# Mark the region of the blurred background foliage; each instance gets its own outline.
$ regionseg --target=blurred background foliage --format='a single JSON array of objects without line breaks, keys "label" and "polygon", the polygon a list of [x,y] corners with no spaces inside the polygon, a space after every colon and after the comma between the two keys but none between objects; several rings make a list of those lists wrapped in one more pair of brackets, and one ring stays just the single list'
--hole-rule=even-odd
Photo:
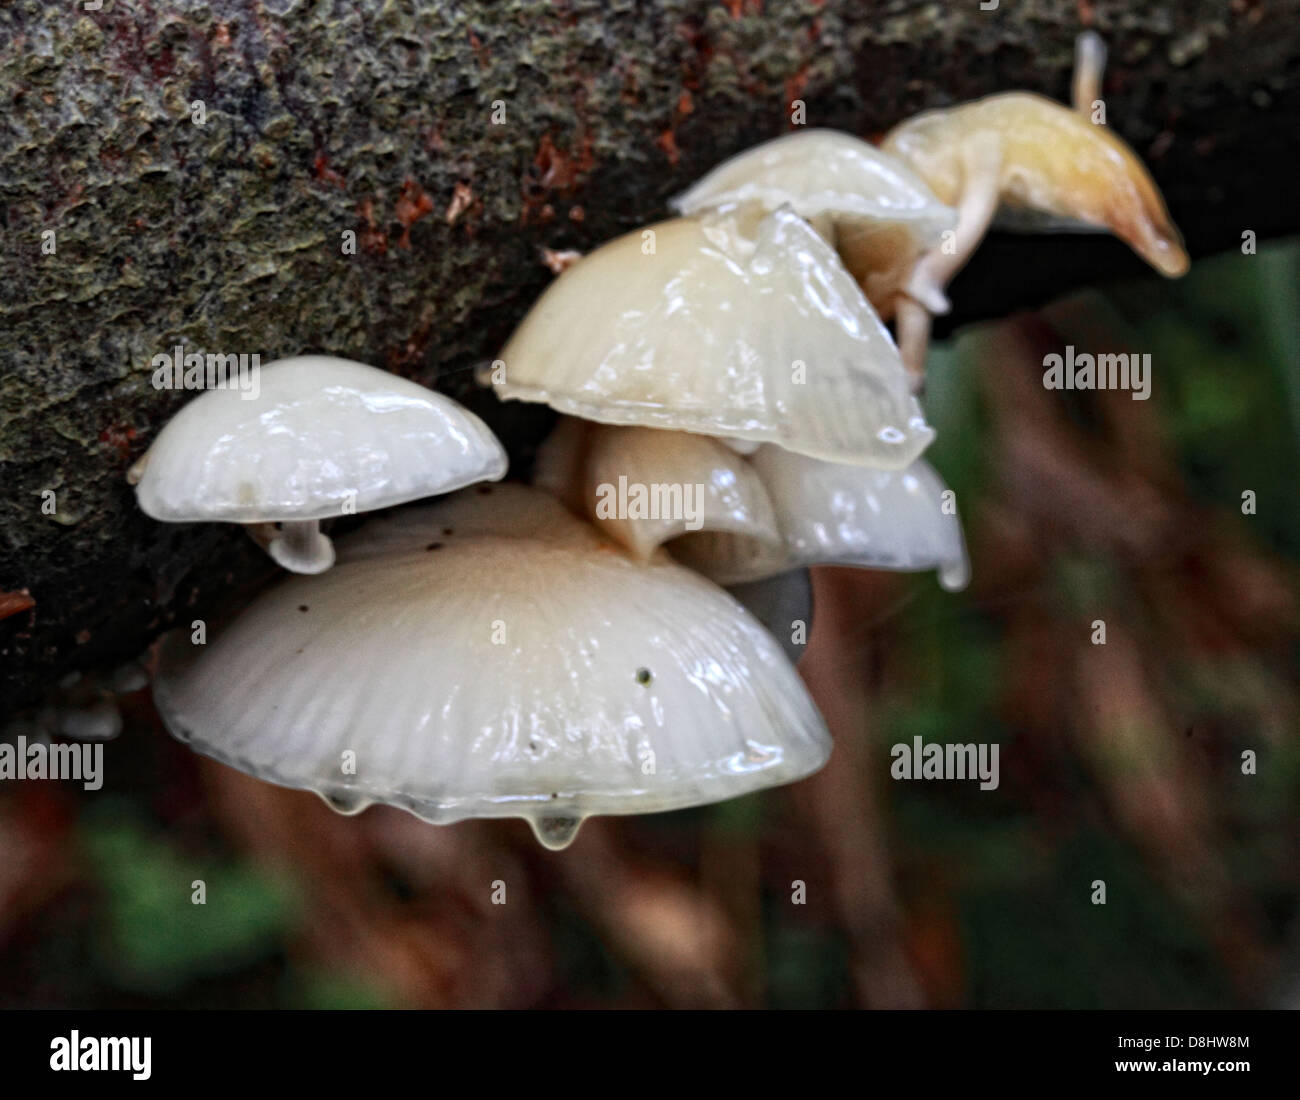
[{"label": "blurred background foliage", "polygon": [[[836,755],[825,773],[793,788],[661,817],[590,822],[567,853],[542,852],[520,822],[470,823],[438,830],[390,809],[339,818],[311,795],[275,789],[191,754],[164,734],[143,690],[121,698],[125,732],[106,748],[105,790],[86,794],[75,784],[0,782],[0,1003],[8,1006],[577,1007],[681,1005],[1031,1007],[1300,1006],[1300,738],[1297,728],[1300,388],[1300,242],[1199,261],[1181,282],[1134,281],[1076,295],[1040,311],[964,329],[933,349],[925,405],[939,436],[929,457],[956,491],[973,556],[974,584],[960,596],[942,592],[931,577],[860,573],[832,578],[859,629],[851,645],[810,645],[805,672],[820,702],[840,691]],[[1079,350],[1150,352],[1153,394],[1048,392],[1041,385],[1042,355],[1072,342]],[[891,781],[889,746],[915,738],[1000,745],[1001,786],[986,793],[973,783]],[[1107,622],[1107,645],[1091,644],[1094,619]],[[1257,774],[1242,774],[1244,751],[1257,753]],[[839,672],[818,668],[828,652],[843,659]],[[1242,514],[1243,491],[1256,493],[1256,514]],[[1105,882],[1106,905],[1092,904],[1095,882]],[[506,905],[490,901],[496,882],[507,887]]]}]

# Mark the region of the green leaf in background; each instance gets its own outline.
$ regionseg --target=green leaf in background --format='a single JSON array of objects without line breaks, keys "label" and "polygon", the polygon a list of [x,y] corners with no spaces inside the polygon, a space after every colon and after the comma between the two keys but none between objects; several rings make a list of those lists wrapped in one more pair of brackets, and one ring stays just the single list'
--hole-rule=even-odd
[{"label": "green leaf in background", "polygon": [[282,1002],[295,1008],[314,1010],[378,1010],[396,1007],[379,989],[345,973],[312,969],[297,973],[283,991]]},{"label": "green leaf in background", "polygon": [[1231,253],[1197,261],[1187,276],[1176,281],[1118,285],[1106,297],[1132,327],[1136,350],[1152,353],[1154,385],[1192,489],[1205,504],[1237,513],[1243,488],[1258,493],[1258,513],[1250,520],[1260,539],[1300,555],[1300,509],[1297,505],[1297,470],[1300,466],[1300,332],[1294,305],[1300,298],[1300,241],[1292,239],[1266,244],[1254,257]]},{"label": "green leaf in background", "polygon": [[736,836],[759,835],[762,829],[765,800],[761,793],[758,793],[713,804],[709,808],[709,828],[721,836]]},{"label": "green leaf in background", "polygon": [[766,955],[768,962],[768,1007],[779,1009],[820,1009],[844,1003],[848,995],[848,953],[843,941],[816,928],[797,926],[778,920],[781,903],[769,906]]},{"label": "green leaf in background", "polygon": [[[103,898],[103,922],[95,952],[98,965],[111,983],[132,991],[156,995],[176,991],[195,979],[236,971],[277,952],[290,928],[295,907],[291,884],[248,864],[191,859],[126,802],[98,805],[78,822],[79,837]],[[192,902],[195,881],[205,884],[206,904]]]},{"label": "green leaf in background", "polygon": [[961,332],[952,339],[933,343],[927,361],[926,391],[922,402],[927,420],[936,431],[936,439],[924,456],[938,471],[957,496],[959,513],[984,482],[987,428],[978,385],[979,350],[983,336],[978,328]]},{"label": "green leaf in background", "polygon": [[[1048,870],[1014,892],[986,883],[969,890],[960,904],[970,963],[970,1006],[1008,1008],[1208,1008],[1231,1003],[1232,997],[1194,920],[1169,898],[1129,849],[1100,833],[1085,830],[1062,844]],[[1092,904],[1091,884],[1098,879],[1106,882],[1106,904]]]}]

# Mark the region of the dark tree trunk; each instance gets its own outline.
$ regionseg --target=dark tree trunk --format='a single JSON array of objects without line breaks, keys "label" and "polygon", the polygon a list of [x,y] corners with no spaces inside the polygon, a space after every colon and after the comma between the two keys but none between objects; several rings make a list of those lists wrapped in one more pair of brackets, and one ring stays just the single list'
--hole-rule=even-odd
[{"label": "dark tree trunk", "polygon": [[[722,157],[788,128],[791,99],[805,100],[808,122],[872,135],[917,109],[1014,87],[1067,96],[1074,35],[1089,20],[1109,39],[1108,120],[1148,159],[1195,254],[1236,245],[1247,228],[1263,236],[1294,230],[1299,0],[1189,0],[1155,3],[1019,0],[982,13],[978,4],[907,0],[580,2],[361,2],[338,0],[104,0],[102,7],[20,0],[0,7],[0,206],[6,257],[0,272],[0,459],[5,487],[0,548],[0,696],[12,705],[30,701],[67,670],[130,658],[170,622],[208,614],[264,572],[257,553],[232,527],[158,525],[139,514],[122,474],[185,397],[151,388],[150,358],[173,346],[276,357],[317,349],[375,363],[470,399],[524,457],[547,415],[472,392],[467,368],[492,354],[550,276],[538,259],[541,247],[581,249],[665,213],[665,199]],[[1118,244],[1084,237],[1069,250],[993,242],[956,289],[963,318],[1007,311],[1096,276],[1139,269]],[[43,490],[55,491],[56,515],[42,513]],[[341,250],[344,231],[357,233],[356,255]]]}]

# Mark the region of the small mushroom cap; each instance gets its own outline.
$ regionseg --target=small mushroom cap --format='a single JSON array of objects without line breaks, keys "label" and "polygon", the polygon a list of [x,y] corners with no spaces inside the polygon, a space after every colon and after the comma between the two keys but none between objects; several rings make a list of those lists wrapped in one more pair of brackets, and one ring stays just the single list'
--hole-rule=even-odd
[{"label": "small mushroom cap", "polygon": [[754,202],[769,212],[786,205],[817,227],[829,226],[827,237],[877,309],[885,313],[916,257],[939,243],[942,232],[955,226],[957,212],[940,201],[921,178],[905,162],[852,135],[828,129],[799,130],[756,146],[720,164],[671,203],[674,210],[685,215]]},{"label": "small mushroom cap", "polygon": [[[802,777],[822,766],[831,750],[828,734],[798,675],[769,634],[728,594],[661,555],[648,565],[635,562],[543,492],[509,485],[476,489],[384,518],[341,540],[337,566],[318,578],[289,578],[262,595],[204,647],[193,647],[183,635],[164,646],[154,695],[169,730],[201,752],[270,782],[315,791],[346,811],[386,802],[439,825],[473,817],[523,816],[555,843],[572,835],[572,825],[588,815],[654,812],[719,800]],[[354,753],[355,775],[341,766]]]},{"label": "small mushroom cap", "polygon": [[[505,381],[496,387],[503,398],[547,403],[561,412],[604,423],[642,426],[780,444],[789,449],[837,461],[902,467],[918,455],[934,436],[909,390],[908,377],[890,335],[832,249],[795,212],[784,208],[760,219],[739,214],[674,219],[627,235],[599,248],[556,279],[528,314],[502,353]],[[655,241],[652,254],[642,251],[647,240]]]},{"label": "small mushroom cap", "polygon": [[261,368],[257,396],[249,400],[237,389],[209,389],[188,403],[164,427],[133,474],[139,506],[153,518],[166,521],[222,521],[245,523],[312,520],[385,507],[503,477],[508,463],[503,448],[484,422],[453,400],[408,380],[360,363],[324,356],[305,356],[272,362]]},{"label": "small mushroom cap", "polygon": [[1183,275],[1190,264],[1179,233],[1152,178],[1133,150],[1104,125],[1092,123],[1087,116],[1037,94],[1018,92],[995,95],[952,108],[924,112],[899,124],[887,135],[882,148],[911,164],[943,202],[957,203],[963,184],[963,149],[977,145],[1001,148],[999,224],[1007,228],[1061,228],[1073,222],[1111,231],[1125,241],[1154,268],[1169,277]]},{"label": "small mushroom cap", "polygon": [[788,204],[799,216],[811,221],[827,213],[836,220],[907,224],[928,243],[934,243],[943,230],[955,224],[955,210],[939,201],[924,181],[907,163],[850,134],[828,129],[805,129],[759,144],[723,162],[669,204],[679,214],[690,215],[717,208],[756,202],[768,213]]},{"label": "small mushroom cap", "polygon": [[703,534],[676,557],[721,583],[732,584],[761,579],[792,568],[816,564],[861,566],[875,569],[913,571],[939,569],[941,585],[950,590],[962,589],[969,581],[969,562],[954,502],[945,508],[945,484],[932,467],[921,459],[902,472],[824,463],[769,446],[761,448],[752,461],[771,497],[785,542],[783,554],[739,535]]},{"label": "small mushroom cap", "polygon": [[692,538],[698,531],[728,531],[755,537],[777,547],[782,544],[768,495],[753,467],[722,441],[688,433],[594,424],[566,418],[539,451],[533,483],[552,492],[641,560],[648,560],[661,545],[672,540]]}]

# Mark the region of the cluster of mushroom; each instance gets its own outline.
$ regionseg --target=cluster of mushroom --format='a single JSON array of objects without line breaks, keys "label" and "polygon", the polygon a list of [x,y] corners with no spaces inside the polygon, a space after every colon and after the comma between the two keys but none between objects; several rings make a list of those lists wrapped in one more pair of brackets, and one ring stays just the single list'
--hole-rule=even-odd
[{"label": "cluster of mushroom", "polygon": [[[1186,263],[1154,186],[1130,151],[1104,129],[1038,97],[1010,94],[908,120],[877,147],[843,134],[814,130],[777,139],[723,164],[675,202],[680,216],[622,237],[579,259],[546,290],[505,347],[493,383],[501,398],[546,403],[564,415],[536,458],[532,485],[485,485],[506,475],[506,454],[483,422],[451,400],[368,366],[315,356],[267,365],[257,400],[209,390],[176,415],[132,473],[141,507],[159,520],[244,523],[278,563],[297,574],[264,593],[204,646],[185,635],[164,641],[153,692],[168,729],[200,751],[265,780],[318,792],[343,813],[386,802],[438,824],[474,817],[523,816],[546,847],[564,848],[588,815],[654,812],[715,801],[804,777],[827,761],[831,738],[782,645],[724,588],[823,563],[938,572],[945,587],[963,587],[970,572],[952,495],[921,455],[933,437],[914,394],[931,314],[947,308],[943,288],[999,211],[1029,211],[1115,229],[1170,275]],[[444,501],[391,511],[339,539],[337,554],[319,522],[450,492]],[[663,490],[656,509],[609,502],[614,486]],[[904,343],[902,355],[884,322],[893,318]],[[690,515],[679,494],[699,489]]]}]

